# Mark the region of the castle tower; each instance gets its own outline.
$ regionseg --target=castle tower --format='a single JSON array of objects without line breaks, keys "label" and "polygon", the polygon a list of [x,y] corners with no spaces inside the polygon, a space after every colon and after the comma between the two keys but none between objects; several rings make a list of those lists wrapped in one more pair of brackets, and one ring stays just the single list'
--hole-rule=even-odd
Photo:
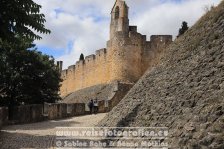
[{"label": "castle tower", "polygon": [[59,72],[61,73],[62,71],[63,65],[63,61],[57,61],[57,67]]},{"label": "castle tower", "polygon": [[128,34],[129,28],[128,10],[129,9],[128,6],[127,6],[125,1],[121,0],[116,0],[116,1],[112,9],[111,13],[111,17],[110,32],[110,38],[111,40],[114,36],[115,32],[119,31],[125,33],[123,34]]},{"label": "castle tower", "polygon": [[141,68],[140,63],[141,65],[142,42],[143,44],[142,37],[138,32],[137,34],[137,27],[129,26],[129,21],[128,14],[129,8],[124,0],[116,0],[111,12],[110,36],[110,40],[109,40],[107,45],[108,53],[108,57],[110,64],[110,80],[112,81],[116,80],[124,82],[135,82],[139,79],[142,74],[141,72]]}]

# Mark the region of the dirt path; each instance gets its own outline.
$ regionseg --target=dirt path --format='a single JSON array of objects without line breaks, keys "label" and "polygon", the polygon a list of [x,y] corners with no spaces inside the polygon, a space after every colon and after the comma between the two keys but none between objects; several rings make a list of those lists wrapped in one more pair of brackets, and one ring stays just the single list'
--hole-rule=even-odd
[{"label": "dirt path", "polygon": [[33,148],[43,149],[54,148],[54,142],[56,131],[56,127],[92,127],[96,125],[99,121],[103,119],[106,114],[99,114],[95,115],[91,115],[76,117],[66,119],[62,120],[56,120],[48,121],[37,123],[21,125],[17,125],[9,126],[3,128],[0,133],[0,149],[35,149]]}]

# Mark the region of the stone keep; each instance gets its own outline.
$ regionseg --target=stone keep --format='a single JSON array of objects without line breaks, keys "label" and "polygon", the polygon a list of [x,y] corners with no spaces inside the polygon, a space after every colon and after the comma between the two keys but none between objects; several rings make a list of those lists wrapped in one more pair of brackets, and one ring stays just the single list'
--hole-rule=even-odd
[{"label": "stone keep", "polygon": [[[129,22],[128,13],[129,8],[125,1],[120,0],[116,0],[111,12],[110,39],[107,43],[107,47],[96,51],[95,55],[90,55],[85,57],[85,60],[77,61],[76,64],[69,67],[61,72],[61,76],[63,80],[61,84],[60,94],[63,97],[75,91],[88,87],[100,84],[106,84],[115,81],[127,82],[134,83],[143,75],[145,71],[153,66],[158,63],[160,57],[164,51],[164,50],[172,41],[172,35],[152,35],[149,42],[146,39],[146,35],[142,35],[137,32],[137,26],[129,26]],[[59,62],[59,69],[63,68],[62,67],[62,62]]]}]

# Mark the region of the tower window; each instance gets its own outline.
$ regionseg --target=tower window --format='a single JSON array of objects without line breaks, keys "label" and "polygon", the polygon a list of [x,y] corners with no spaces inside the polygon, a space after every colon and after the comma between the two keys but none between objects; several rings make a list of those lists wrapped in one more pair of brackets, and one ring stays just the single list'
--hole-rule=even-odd
[{"label": "tower window", "polygon": [[118,19],[120,14],[120,11],[118,5],[115,10],[115,19]]}]

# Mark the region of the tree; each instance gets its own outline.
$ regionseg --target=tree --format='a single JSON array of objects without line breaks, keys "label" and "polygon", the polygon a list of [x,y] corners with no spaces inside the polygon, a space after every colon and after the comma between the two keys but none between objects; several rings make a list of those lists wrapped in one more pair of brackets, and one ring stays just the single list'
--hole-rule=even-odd
[{"label": "tree", "polygon": [[44,25],[45,21],[46,22],[44,14],[41,14],[40,11],[41,6],[37,4],[31,0],[1,0],[0,3],[0,37],[2,41],[6,41],[12,43],[13,43],[19,39],[30,39],[34,40],[37,39],[41,39],[41,37],[35,33],[34,32],[34,31],[40,33],[50,33],[50,30],[46,29]]},{"label": "tree", "polygon": [[80,61],[83,60],[84,60],[84,56],[82,52],[79,59]]},{"label": "tree", "polygon": [[179,32],[178,37],[182,35],[189,29],[188,24],[187,22],[183,21],[182,24],[182,26],[179,30]]},{"label": "tree", "polygon": [[54,102],[60,99],[58,92],[60,87],[60,81],[61,81],[59,72],[55,66],[53,57],[48,56],[41,53],[37,51],[34,47],[33,40],[42,38],[34,32],[45,33],[50,33],[50,31],[44,27],[45,20],[44,15],[39,13],[41,6],[35,3],[31,0],[1,0],[0,3],[0,105],[14,105],[23,103],[28,104],[37,104],[45,102]]},{"label": "tree", "polygon": [[8,46],[4,43],[0,43],[4,45],[4,49],[0,47],[0,103],[4,105],[15,105],[23,103],[28,104],[40,104],[46,102],[54,102],[60,99],[58,92],[60,87],[60,75],[54,63],[53,57],[48,56],[41,53],[35,50],[26,50],[26,44],[23,44],[15,50],[10,46]]}]

